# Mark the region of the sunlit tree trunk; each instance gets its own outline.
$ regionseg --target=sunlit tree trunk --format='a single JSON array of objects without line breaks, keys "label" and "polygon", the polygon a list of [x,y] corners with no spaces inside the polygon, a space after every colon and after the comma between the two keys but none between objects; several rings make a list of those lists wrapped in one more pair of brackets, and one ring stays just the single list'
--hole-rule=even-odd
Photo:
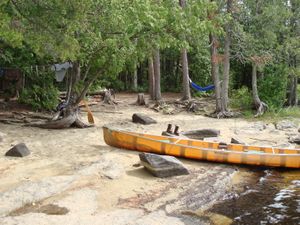
[{"label": "sunlit tree trunk", "polygon": [[159,49],[156,49],[154,52],[154,69],[155,85],[155,93],[154,100],[158,100],[157,101],[161,100],[161,79],[160,62],[160,54]]},{"label": "sunlit tree trunk", "polygon": [[212,77],[215,87],[216,108],[216,109],[215,113],[218,114],[222,109],[221,92],[221,88],[220,83],[218,63],[217,54],[217,42],[216,37],[212,34],[210,34],[210,42],[211,48],[210,46],[211,56],[211,73]]},{"label": "sunlit tree trunk", "polygon": [[138,87],[138,79],[137,68],[136,65],[133,73],[133,90],[136,91]]},{"label": "sunlit tree trunk", "polygon": [[[229,99],[228,95],[229,83],[230,63],[230,52],[231,38],[230,34],[231,30],[231,26],[230,21],[225,27],[226,32],[224,44],[224,53],[223,70],[222,94],[221,92],[222,100],[222,110],[223,112],[227,112],[228,110],[228,105]],[[227,0],[227,13],[230,14],[231,14],[232,8],[232,4],[233,0]]]},{"label": "sunlit tree trunk", "polygon": [[153,57],[149,57],[148,62],[148,71],[149,87],[149,94],[151,99],[154,100],[155,98],[155,86],[154,88],[155,81],[154,72]]},{"label": "sunlit tree trunk", "polygon": [[259,97],[257,86],[257,67],[256,63],[253,62],[252,67],[252,93],[253,101],[257,111],[256,115],[255,115],[256,117],[262,115],[268,108],[267,104],[261,101]]},{"label": "sunlit tree trunk", "polygon": [[[181,51],[182,72],[183,79],[181,80],[183,81],[182,84],[183,88],[182,95],[182,100],[190,100],[191,98],[189,82],[189,69],[188,62],[187,49],[185,48],[184,47]],[[186,0],[179,0],[179,2],[180,6],[184,9],[186,6]]]}]

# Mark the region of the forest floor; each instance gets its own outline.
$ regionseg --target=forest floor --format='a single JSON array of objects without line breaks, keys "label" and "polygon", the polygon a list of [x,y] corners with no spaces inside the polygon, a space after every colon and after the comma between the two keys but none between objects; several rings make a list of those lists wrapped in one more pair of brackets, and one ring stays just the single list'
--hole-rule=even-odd
[{"label": "forest floor", "polygon": [[[116,95],[117,105],[108,105],[98,104],[91,107],[95,120],[96,127],[84,129],[46,130],[18,125],[0,124],[0,132],[4,134],[3,140],[0,144],[0,224],[71,224],[131,225],[184,224],[230,224],[233,220],[218,214],[208,214],[204,211],[212,207],[215,203],[223,199],[235,190],[243,188],[244,183],[254,178],[251,174],[252,168],[233,165],[220,164],[180,159],[190,171],[190,175],[162,179],[154,177],[141,167],[136,167],[139,162],[138,152],[128,151],[115,148],[106,145],[103,139],[102,126],[113,123],[117,127],[145,133],[160,134],[170,124],[179,125],[182,131],[206,128],[215,128],[221,131],[220,139],[228,143],[232,137],[237,136],[249,144],[271,146],[283,145],[287,147],[293,147],[288,142],[288,135],[286,131],[277,130],[273,124],[266,124],[260,121],[249,121],[237,118],[233,119],[215,119],[183,111],[172,115],[156,111],[148,107],[132,105],[136,99],[136,94],[126,94],[122,93]],[[31,155],[23,158],[10,158],[3,155],[12,146],[23,141],[31,151]],[[131,123],[132,114],[137,112],[144,113],[157,120],[158,124],[144,125]],[[212,100],[203,99],[203,114],[213,109],[214,104]],[[180,96],[173,94],[168,94],[163,97],[167,100],[174,100]],[[82,117],[86,119],[86,113],[82,111]]]}]

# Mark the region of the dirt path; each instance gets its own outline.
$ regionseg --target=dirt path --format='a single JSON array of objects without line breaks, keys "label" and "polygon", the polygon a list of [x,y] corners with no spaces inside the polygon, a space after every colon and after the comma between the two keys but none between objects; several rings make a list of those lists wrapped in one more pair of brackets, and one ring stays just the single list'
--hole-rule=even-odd
[{"label": "dirt path", "polygon": [[[237,166],[208,163],[182,159],[182,162],[191,170],[191,175],[164,179],[154,178],[141,167],[133,167],[139,162],[138,153],[109,147],[103,141],[102,126],[112,122],[121,128],[148,133],[159,134],[166,129],[168,123],[179,125],[182,131],[203,128],[215,128],[221,130],[221,139],[229,143],[231,137],[237,135],[250,144],[278,145],[287,143],[285,132],[276,130],[272,124],[260,129],[261,123],[251,123],[238,119],[218,120],[197,115],[182,113],[175,115],[164,115],[147,108],[129,105],[136,100],[136,95],[124,94],[117,96],[117,101],[121,103],[116,106],[108,106],[98,105],[93,107],[96,127],[88,129],[48,130],[18,126],[0,124],[0,131],[6,134],[0,145],[0,224],[115,224],[173,224],[204,224],[210,222],[194,216],[193,212],[197,210],[207,208],[231,190],[237,170],[242,170],[247,173],[247,168],[241,169]],[[32,153],[29,157],[15,159],[4,157],[5,152],[13,145],[20,142],[25,142]],[[131,123],[131,115],[136,112],[144,113],[157,120],[158,124],[144,126]],[[168,95],[173,100],[177,95]]]}]

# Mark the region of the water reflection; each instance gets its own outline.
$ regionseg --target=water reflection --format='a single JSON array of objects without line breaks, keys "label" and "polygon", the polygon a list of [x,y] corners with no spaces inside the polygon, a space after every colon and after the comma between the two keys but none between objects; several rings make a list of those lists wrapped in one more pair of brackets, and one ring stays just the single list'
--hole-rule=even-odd
[{"label": "water reflection", "polygon": [[300,171],[294,170],[290,171],[284,170],[259,170],[254,172],[256,178],[254,182],[250,184],[245,184],[244,190],[240,193],[231,193],[224,197],[224,200],[213,208],[210,212],[222,214],[233,219],[233,224],[259,224],[263,225],[270,224],[281,224],[296,225],[300,224]]}]

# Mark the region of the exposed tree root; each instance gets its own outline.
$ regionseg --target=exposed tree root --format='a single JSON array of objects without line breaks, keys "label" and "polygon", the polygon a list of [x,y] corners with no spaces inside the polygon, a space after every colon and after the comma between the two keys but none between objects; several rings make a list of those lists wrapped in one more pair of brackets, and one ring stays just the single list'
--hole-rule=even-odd
[{"label": "exposed tree root", "polygon": [[268,109],[269,108],[267,104],[261,101],[260,101],[258,105],[257,103],[256,109],[257,107],[257,112],[255,116],[256,117],[262,116]]},{"label": "exposed tree root", "polygon": [[68,116],[61,119],[56,120],[48,121],[44,123],[33,123],[27,124],[24,126],[39,127],[37,128],[50,129],[63,129],[68,128],[76,121],[77,117],[77,115],[76,114],[72,114]]},{"label": "exposed tree root", "polygon": [[109,104],[114,105],[118,103],[113,99],[112,100],[112,96],[114,96],[114,93],[112,93],[112,90],[108,89],[110,90],[105,91],[103,99],[103,101],[105,104]]},{"label": "exposed tree root", "polygon": [[229,111],[222,111],[220,112],[216,112],[206,115],[209,117],[220,119],[231,118],[239,116],[239,115],[240,114]]},{"label": "exposed tree root", "polygon": [[73,127],[80,128],[85,128],[94,127],[94,124],[87,124],[82,121],[78,116],[75,121],[72,125]]}]

